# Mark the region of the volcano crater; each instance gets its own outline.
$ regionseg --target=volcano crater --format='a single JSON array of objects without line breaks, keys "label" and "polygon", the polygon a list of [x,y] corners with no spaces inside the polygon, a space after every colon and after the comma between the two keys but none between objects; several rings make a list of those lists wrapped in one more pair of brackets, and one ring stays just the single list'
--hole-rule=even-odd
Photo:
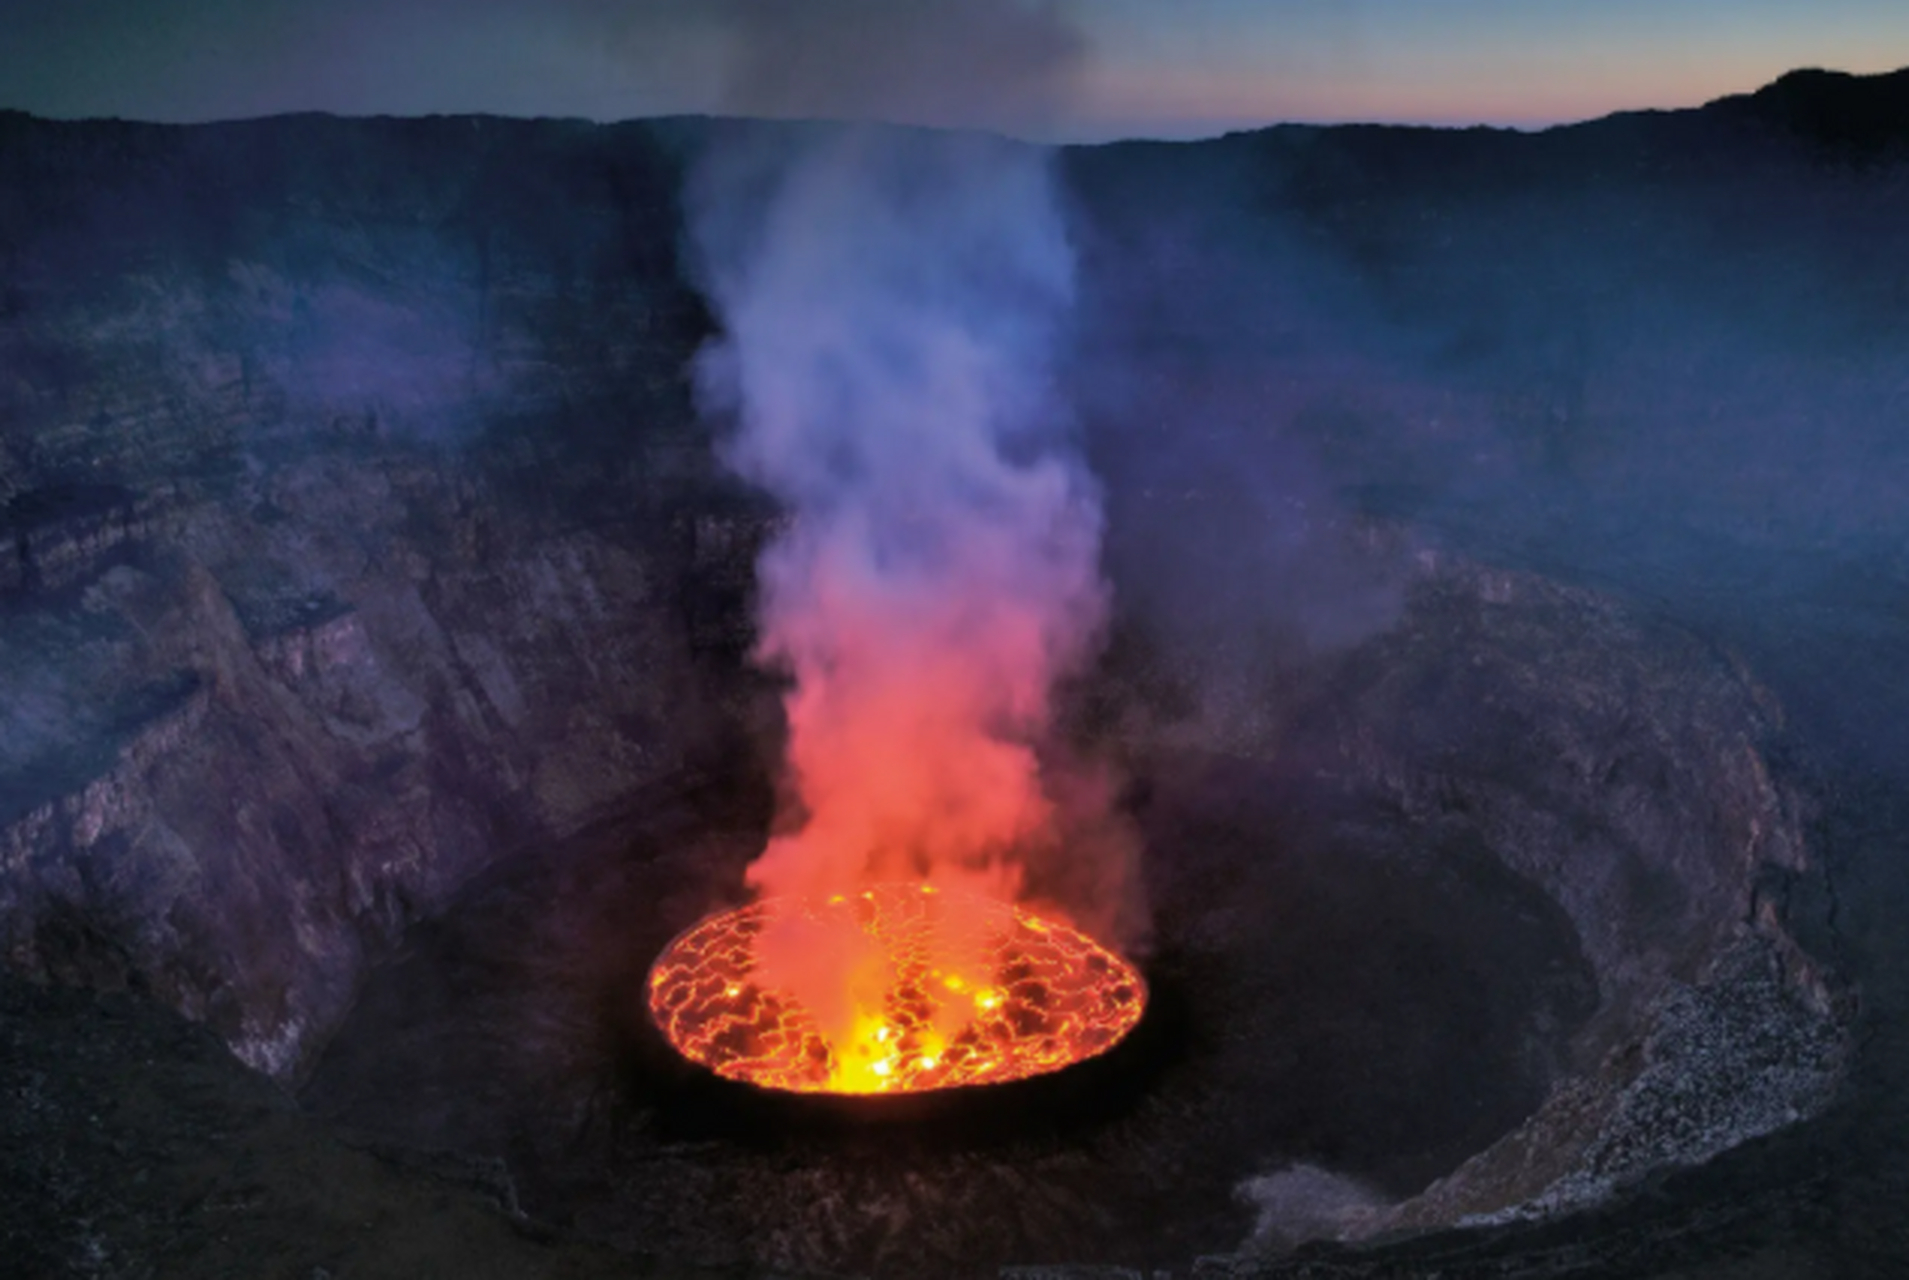
[{"label": "volcano crater", "polygon": [[702,1264],[824,1272],[964,1275],[1015,1263],[1183,1267],[1191,1257],[1555,1213],[1603,1201],[1656,1169],[1696,1161],[1825,1106],[1843,1073],[1848,997],[1796,939],[1780,888],[1816,876],[1803,835],[1803,799],[1778,761],[1779,709],[1731,657],[1594,592],[1425,553],[1416,559],[1396,623],[1349,650],[1282,658],[1229,687],[1185,657],[1131,647],[1089,690],[1129,773],[1127,808],[1144,836],[1154,935],[1140,963],[1153,997],[1138,1029],[1110,1053],[1050,1077],[904,1098],[832,1098],[770,1093],[719,1079],[673,1054],[643,1010],[644,972],[669,939],[710,911],[734,904],[773,807],[766,780],[748,775],[656,789],[635,813],[496,863],[376,972],[302,1088],[307,1108],[400,1148],[503,1158],[521,1210],[536,1220],[631,1249]]}]

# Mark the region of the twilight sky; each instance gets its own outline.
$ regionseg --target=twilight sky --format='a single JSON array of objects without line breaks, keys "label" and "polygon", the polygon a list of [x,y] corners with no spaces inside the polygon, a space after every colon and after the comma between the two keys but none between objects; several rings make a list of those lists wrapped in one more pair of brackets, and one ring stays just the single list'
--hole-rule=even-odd
[{"label": "twilight sky", "polygon": [[1367,120],[1530,125],[1584,118],[1623,108],[1684,106],[1756,87],[1799,65],[1875,72],[1909,65],[1909,0],[0,0],[0,104],[50,115],[202,120],[317,109],[349,114],[464,112],[621,118],[677,112],[820,115],[976,125],[1039,137],[1190,136],[1278,120]]}]

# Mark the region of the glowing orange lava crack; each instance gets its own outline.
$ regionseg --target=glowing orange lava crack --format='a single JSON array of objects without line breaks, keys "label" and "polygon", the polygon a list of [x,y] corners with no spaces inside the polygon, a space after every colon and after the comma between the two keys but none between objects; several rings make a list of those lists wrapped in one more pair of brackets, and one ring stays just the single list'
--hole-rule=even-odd
[{"label": "glowing orange lava crack", "polygon": [[823,899],[771,899],[707,918],[674,940],[654,963],[648,981],[649,1010],[666,1038],[682,1055],[726,1077],[764,1088],[801,1092],[902,1093],[1006,1081],[1050,1072],[1108,1050],[1135,1026],[1146,1003],[1145,985],[1132,965],[1072,927],[978,895],[920,885],[888,884]]}]

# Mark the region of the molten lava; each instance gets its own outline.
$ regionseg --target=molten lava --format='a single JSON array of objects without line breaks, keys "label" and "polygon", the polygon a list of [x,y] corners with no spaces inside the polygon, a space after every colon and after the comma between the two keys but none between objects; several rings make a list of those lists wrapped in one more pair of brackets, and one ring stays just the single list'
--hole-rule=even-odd
[{"label": "molten lava", "polygon": [[1129,963],[1071,927],[979,895],[925,885],[888,884],[825,898],[775,898],[709,917],[672,941],[649,974],[649,1007],[657,1024],[678,1052],[722,1076],[768,1089],[856,1094],[914,1092],[1007,1081],[1050,1072],[1108,1050],[1136,1025],[1146,1001],[1144,982]]}]

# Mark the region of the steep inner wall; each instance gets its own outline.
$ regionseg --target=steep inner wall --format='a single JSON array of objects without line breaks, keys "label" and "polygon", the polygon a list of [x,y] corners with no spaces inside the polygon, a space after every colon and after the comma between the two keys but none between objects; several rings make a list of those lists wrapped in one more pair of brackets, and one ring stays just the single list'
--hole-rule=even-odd
[{"label": "steep inner wall", "polygon": [[[310,118],[188,129],[109,124],[57,125],[0,116],[0,662],[9,694],[0,751],[0,934],[11,966],[58,979],[138,986],[209,1024],[255,1068],[295,1079],[347,1010],[365,967],[500,854],[569,838],[703,772],[755,766],[762,702],[743,671],[750,561],[770,514],[717,478],[682,379],[709,322],[675,264],[679,129],[469,120],[347,122]],[[1319,751],[1416,823],[1465,825],[1569,912],[1607,1001],[1573,1066],[1595,1097],[1541,1151],[1591,1151],[1637,1073],[1605,1075],[1603,1054],[1648,1042],[1664,1000],[1710,983],[1717,956],[1750,937],[1784,970],[1783,988],[1826,1012],[1834,998],[1758,897],[1761,884],[1808,871],[1794,805],[1764,765],[1773,712],[1741,673],[1587,595],[1436,559],[1400,570],[1410,602],[1313,641],[1330,659],[1291,690],[1245,639],[1222,679],[1170,643],[1163,661],[1201,714],[1125,728],[1140,756],[1159,743],[1242,754]],[[1443,1199],[1427,1220],[1515,1207],[1570,1170],[1514,1156]],[[1117,524],[1153,484],[1144,449],[1108,472]],[[1384,416],[1318,428],[1349,453],[1383,434]],[[1380,458],[1408,474],[1422,434]],[[1115,553],[1116,586],[1149,585]],[[1268,155],[1314,154],[1290,137]]]},{"label": "steep inner wall", "polygon": [[[1274,691],[1263,673],[1189,718],[1126,717],[1136,754],[1205,748],[1309,771],[1375,815],[1389,815],[1415,834],[1404,863],[1430,862],[1447,842],[1473,842],[1564,911],[1597,983],[1596,1013],[1573,1031],[1543,1103],[1524,1121],[1417,1195],[1389,1203],[1334,1171],[1304,1165],[1249,1181],[1242,1191],[1262,1209],[1257,1245],[1274,1249],[1314,1237],[1353,1238],[1461,1221],[1533,1216],[1594,1203],[1657,1167],[1694,1163],[1823,1108],[1834,1096],[1847,1062],[1851,994],[1839,978],[1797,945],[1782,907],[1784,886],[1823,877],[1804,835],[1805,796],[1769,762],[1781,749],[1782,709],[1731,656],[1597,593],[1423,549],[1409,559],[1396,623],[1361,644],[1308,658],[1289,653]],[[1152,703],[1174,704],[1160,689],[1198,674],[1140,667],[1129,675]]]},{"label": "steep inner wall", "polygon": [[7,200],[0,202],[0,509],[0,668],[6,671],[7,732],[0,736],[0,931],[11,965],[62,979],[138,986],[214,1027],[255,1068],[290,1076],[341,1015],[367,962],[503,850],[554,841],[639,802],[644,789],[738,754],[708,669],[737,670],[748,566],[710,520],[742,499],[718,488],[681,377],[705,321],[674,272],[674,164],[650,133],[470,120],[358,125],[315,119],[199,129],[26,123],[0,120]]}]

